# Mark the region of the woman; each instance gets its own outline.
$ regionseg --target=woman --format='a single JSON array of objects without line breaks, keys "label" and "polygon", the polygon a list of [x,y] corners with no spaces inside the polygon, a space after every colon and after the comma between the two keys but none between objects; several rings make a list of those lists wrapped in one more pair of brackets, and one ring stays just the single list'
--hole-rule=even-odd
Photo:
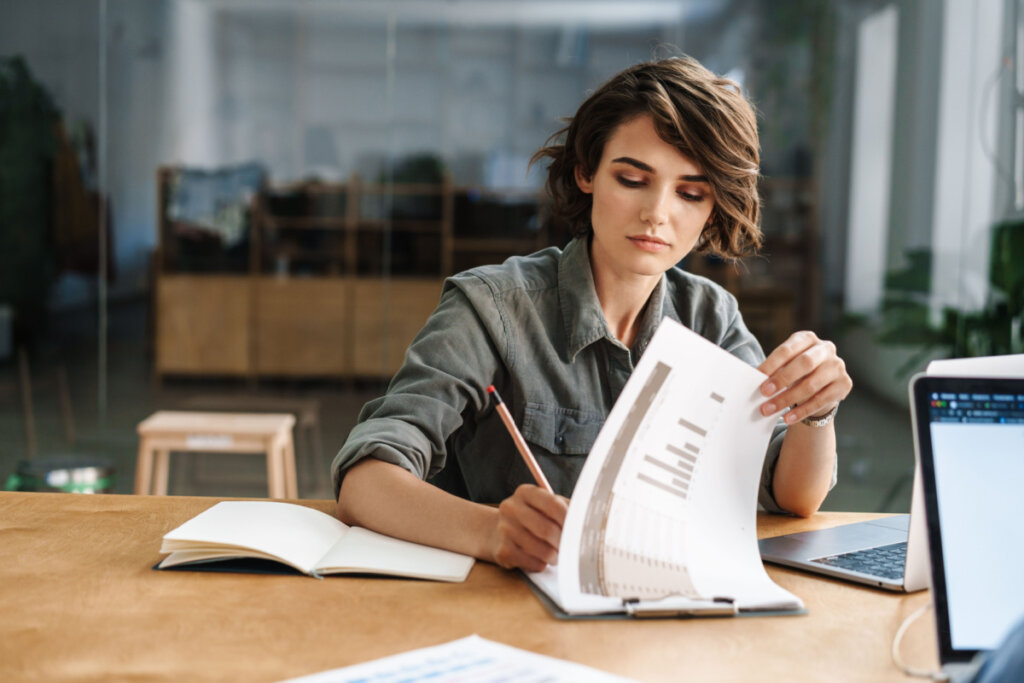
[{"label": "woman", "polygon": [[[833,345],[806,331],[794,334],[767,357],[743,323],[733,296],[715,284],[674,267],[694,249],[733,258],[761,244],[757,184],[759,157],[755,115],[735,84],[716,77],[691,58],[673,58],[634,66],[612,78],[584,102],[567,127],[534,157],[550,159],[547,184],[557,212],[572,223],[576,237],[561,251],[555,248],[456,275],[445,282],[439,306],[410,347],[385,396],[368,403],[332,466],[340,520],[395,536],[468,554],[503,566],[538,571],[555,562],[567,501],[597,432],[662,318],[674,318],[765,373],[763,415],[785,414],[767,450],[758,500],[767,510],[805,515],[815,513],[835,479],[835,433],[830,419],[853,385]],[[558,495],[535,486],[485,392],[492,382],[503,397]]]}]

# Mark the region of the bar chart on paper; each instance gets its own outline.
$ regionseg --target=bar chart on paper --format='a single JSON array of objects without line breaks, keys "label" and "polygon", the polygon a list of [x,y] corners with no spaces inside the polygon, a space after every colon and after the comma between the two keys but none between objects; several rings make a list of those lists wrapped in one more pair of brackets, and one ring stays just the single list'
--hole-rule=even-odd
[{"label": "bar chart on paper", "polygon": [[[726,398],[713,390],[707,397],[709,411],[697,418],[679,417],[675,424],[680,428],[670,441],[663,443],[663,451],[644,455],[642,464],[653,466],[653,470],[647,468],[643,469],[636,475],[640,481],[675,496],[685,501],[687,499],[703,444],[708,434],[708,427],[697,423],[695,419],[700,419],[704,425],[717,423],[719,411],[714,410],[723,404]],[[702,421],[711,418],[711,422]]]},{"label": "bar chart on paper", "polygon": [[686,540],[691,491],[698,481],[706,444],[719,423],[726,394],[715,389],[696,396],[684,390],[673,390],[673,383],[682,381],[669,364],[659,361],[644,383],[614,438],[597,479],[585,516],[579,567],[580,585],[585,592],[626,598],[655,599],[671,595],[700,597],[690,581]]}]

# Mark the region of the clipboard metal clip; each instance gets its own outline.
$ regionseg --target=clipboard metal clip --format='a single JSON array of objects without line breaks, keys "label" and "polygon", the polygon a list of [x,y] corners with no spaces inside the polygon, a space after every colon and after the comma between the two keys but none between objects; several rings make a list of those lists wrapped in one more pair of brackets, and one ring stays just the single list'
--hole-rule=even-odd
[{"label": "clipboard metal clip", "polygon": [[623,606],[628,616],[636,618],[665,618],[734,616],[739,612],[734,600],[729,597],[714,597],[707,601],[693,601],[686,605],[672,604],[671,599],[656,601],[643,601],[638,598],[623,598]]}]

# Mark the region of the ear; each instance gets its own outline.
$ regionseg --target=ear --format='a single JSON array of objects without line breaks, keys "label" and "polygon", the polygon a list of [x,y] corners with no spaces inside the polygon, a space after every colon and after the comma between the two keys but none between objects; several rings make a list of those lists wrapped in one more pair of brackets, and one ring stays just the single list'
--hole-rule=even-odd
[{"label": "ear", "polygon": [[593,184],[592,177],[587,177],[584,173],[583,169],[581,165],[577,165],[575,168],[574,173],[575,180],[577,185],[581,191],[586,194],[593,194]]}]

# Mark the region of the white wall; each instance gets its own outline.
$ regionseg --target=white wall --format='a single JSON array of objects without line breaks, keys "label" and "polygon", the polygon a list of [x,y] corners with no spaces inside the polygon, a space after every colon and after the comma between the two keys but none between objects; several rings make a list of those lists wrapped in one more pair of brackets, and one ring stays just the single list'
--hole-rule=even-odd
[{"label": "white wall", "polygon": [[1003,0],[945,0],[939,112],[938,155],[935,177],[935,204],[932,235],[932,305],[936,318],[944,306],[973,311],[983,307],[988,291],[988,267],[995,198],[995,162],[984,147],[982,132],[990,136],[995,129],[998,99],[990,92],[993,75],[1000,72]]},{"label": "white wall", "polygon": [[888,6],[862,20],[857,33],[857,62],[855,80],[851,170],[845,288],[845,310],[854,313],[875,313],[881,301],[887,260],[886,249],[889,227],[893,135],[896,92],[897,44],[899,14],[895,6]]},{"label": "white wall", "polygon": [[[236,8],[218,9],[213,24],[218,48],[213,68],[218,72],[216,163],[236,163],[255,158],[266,161],[275,180],[294,180],[314,170],[343,177],[355,171],[373,177],[388,156],[430,151],[444,158],[461,182],[484,182],[488,161],[496,155],[525,160],[581,101],[587,90],[628,64],[651,56],[651,46],[671,28],[620,30],[531,26],[459,26],[404,23],[400,15],[391,25],[386,18],[349,17],[341,5],[337,12],[255,13]],[[192,53],[193,34],[181,34],[186,43],[179,51]],[[202,115],[197,109],[181,112],[189,121]]]},{"label": "white wall", "polygon": [[169,4],[165,33],[161,37],[166,47],[164,58],[163,86],[168,114],[164,130],[169,144],[165,161],[194,166],[213,166],[218,164],[216,123],[218,119],[217,102],[218,79],[217,58],[218,40],[213,14],[203,0],[177,0]]}]

